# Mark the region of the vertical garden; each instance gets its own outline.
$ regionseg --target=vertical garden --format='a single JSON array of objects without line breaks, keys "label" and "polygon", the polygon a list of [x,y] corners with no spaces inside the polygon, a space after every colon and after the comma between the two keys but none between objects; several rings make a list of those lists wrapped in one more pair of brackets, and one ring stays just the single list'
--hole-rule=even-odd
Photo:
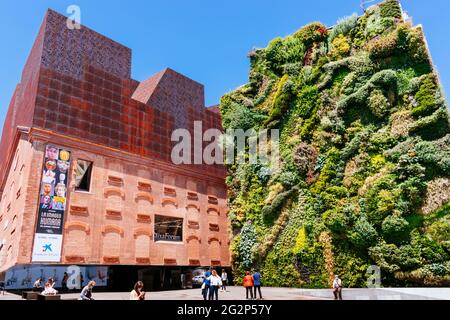
[{"label": "vertical garden", "polygon": [[334,275],[339,273],[346,287],[366,286],[367,269],[371,264],[381,267],[383,286],[432,285],[450,285],[450,133],[448,108],[429,54],[422,30],[406,20],[397,0],[388,0],[370,8],[361,16],[353,16],[340,20],[330,29],[320,23],[309,24],[288,37],[273,39],[265,49],[257,49],[250,53],[251,67],[248,83],[221,98],[221,107],[224,128],[257,129],[279,129],[281,164],[278,170],[263,164],[229,164],[227,180],[232,234],[231,248],[235,278],[239,281],[246,270],[259,269],[262,273],[265,285],[315,288],[328,287]]}]

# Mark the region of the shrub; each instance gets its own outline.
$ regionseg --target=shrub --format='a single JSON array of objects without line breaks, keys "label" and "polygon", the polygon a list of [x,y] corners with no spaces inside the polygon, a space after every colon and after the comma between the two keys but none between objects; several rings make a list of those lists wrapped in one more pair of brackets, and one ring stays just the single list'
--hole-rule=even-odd
[{"label": "shrub", "polygon": [[420,119],[411,125],[409,129],[410,134],[417,134],[426,139],[432,140],[441,138],[449,132],[449,124],[448,111],[442,107],[437,110],[431,115]]},{"label": "shrub", "polygon": [[408,24],[400,24],[397,28],[397,35],[398,41],[396,53],[404,57],[403,61],[418,69],[418,67],[424,68],[430,70],[428,53],[423,34],[422,30],[419,28],[413,28]]},{"label": "shrub", "polygon": [[349,55],[350,54],[351,46],[347,37],[341,34],[342,35],[337,36],[332,42],[332,47],[331,56],[335,59],[340,59],[345,57]]},{"label": "shrub", "polygon": [[387,242],[396,243],[400,243],[398,242],[404,241],[407,236],[407,233],[409,229],[409,223],[403,218],[397,215],[391,215],[384,220],[382,224],[382,234],[384,238]]},{"label": "shrub", "polygon": [[327,29],[324,25],[319,22],[314,22],[302,28],[296,32],[294,33],[294,37],[299,39],[301,42],[305,44],[305,46],[309,46],[313,43],[316,42],[320,42],[326,39],[328,33]]},{"label": "shrub", "polygon": [[277,195],[274,199],[270,205],[267,205],[263,207],[261,213],[263,220],[267,223],[269,223],[273,221],[280,213],[283,206],[286,202],[297,190],[294,187],[293,189],[283,192]]},{"label": "shrub", "polygon": [[[427,227],[427,234],[435,241],[439,243],[445,242],[449,242],[450,240],[450,215],[449,217],[445,217],[442,219],[433,223]],[[450,201],[446,206],[448,211],[450,212]]]},{"label": "shrub", "polygon": [[299,254],[300,253],[305,249],[307,240],[306,230],[304,226],[299,229],[295,242],[295,245],[293,249],[293,253],[295,254]]},{"label": "shrub", "polygon": [[350,232],[349,237],[350,241],[357,247],[366,248],[370,247],[376,240],[378,236],[377,232],[373,225],[368,221],[366,217],[363,216],[358,219],[353,228]]},{"label": "shrub", "polygon": [[381,90],[377,89],[375,89],[370,95],[369,99],[368,100],[368,105],[370,109],[375,116],[379,118],[383,118],[389,111],[390,107],[391,107],[389,102]]},{"label": "shrub", "polygon": [[380,37],[373,40],[368,43],[367,48],[369,55],[371,59],[378,59],[390,57],[392,56],[397,48],[398,41],[398,37],[396,31],[388,35]]},{"label": "shrub", "polygon": [[368,10],[366,14],[368,15],[367,19],[367,23],[364,31],[364,35],[366,39],[371,39],[375,37],[383,34],[388,31],[393,29],[395,25],[395,18],[391,17],[382,17],[379,9],[376,8],[372,10]]},{"label": "shrub", "polygon": [[307,176],[308,171],[313,170],[316,162],[317,156],[317,152],[314,147],[305,143],[301,143],[295,147],[294,152],[294,162],[298,170],[299,174],[303,177]]},{"label": "shrub", "polygon": [[329,33],[328,39],[329,43],[329,45],[331,45],[334,39],[340,35],[346,36],[347,35],[357,27],[358,23],[358,18],[357,14],[353,14],[353,15],[339,20]]},{"label": "shrub", "polygon": [[433,76],[428,76],[422,83],[419,90],[415,95],[415,99],[417,103],[417,106],[413,108],[412,113],[413,116],[417,117],[431,114],[436,109],[437,105],[436,97],[437,93],[437,88],[434,82]]},{"label": "shrub", "polygon": [[366,30],[368,21],[368,17],[366,14],[362,16],[357,20],[357,25],[354,30],[353,33],[354,34],[353,39],[353,44],[355,48],[361,48],[365,41],[366,37]]},{"label": "shrub", "polygon": [[296,115],[297,115],[305,119],[310,118],[314,110],[317,106],[319,95],[317,87],[313,86],[304,86],[298,94],[296,104],[296,111],[297,109]]},{"label": "shrub", "polygon": [[288,171],[282,171],[277,180],[286,188],[289,189],[296,185],[298,183],[300,179],[298,175],[294,172]]},{"label": "shrub", "polygon": [[227,112],[223,114],[223,122],[225,127],[230,128],[247,130],[253,127],[263,119],[266,117],[250,110],[246,107],[241,104],[236,103],[232,103]]},{"label": "shrub", "polygon": [[398,0],[386,0],[386,1],[380,4],[381,17],[384,18],[400,18],[402,17],[402,13],[400,5]]},{"label": "shrub", "polygon": [[239,244],[238,248],[240,256],[242,260],[242,263],[245,268],[250,268],[253,264],[254,251],[256,243],[256,231],[254,226],[251,222],[247,222],[244,226],[241,231]]},{"label": "shrub", "polygon": [[272,70],[278,71],[281,70],[281,66],[285,63],[286,57],[286,53],[284,49],[283,39],[281,38],[275,38],[270,42],[265,51],[266,58],[269,66]]},{"label": "shrub", "polygon": [[399,251],[395,244],[388,244],[383,241],[374,246],[369,249],[369,255],[375,263],[378,266],[382,269],[390,273],[393,273],[400,270],[400,267],[397,262],[397,258]]},{"label": "shrub", "polygon": [[397,79],[395,71],[389,69],[381,71],[374,75],[372,77],[369,81],[356,92],[340,101],[339,100],[338,106],[341,110],[345,110],[350,104],[355,105],[359,105],[365,102],[369,96],[372,89],[388,87],[396,87]]},{"label": "shrub", "polygon": [[402,96],[412,92],[413,86],[412,87],[412,82],[416,75],[414,70],[413,68],[409,68],[407,69],[401,70],[397,72],[398,78],[398,92],[399,96]]},{"label": "shrub", "polygon": [[450,135],[447,134],[446,136],[438,140],[432,142],[430,141],[421,141],[420,139],[416,139],[415,150],[419,159],[419,161],[428,167],[433,166],[437,169],[436,175],[442,174],[448,176],[450,175]]},{"label": "shrub", "polygon": [[303,59],[306,52],[306,49],[303,43],[297,38],[293,36],[289,36],[283,40],[283,44],[284,46],[283,50],[285,51],[285,59],[284,63],[301,63]]},{"label": "shrub", "polygon": [[270,123],[275,120],[279,119],[288,108],[291,102],[291,87],[292,83],[288,81],[290,80],[288,75],[284,75],[280,80],[278,84],[277,91],[274,98],[272,108],[269,116],[265,122],[266,125]]},{"label": "shrub", "polygon": [[326,226],[333,232],[339,234],[344,234],[346,231],[348,227],[347,223],[347,219],[342,210],[339,206],[335,208],[327,211],[323,214],[323,219],[325,223]]}]

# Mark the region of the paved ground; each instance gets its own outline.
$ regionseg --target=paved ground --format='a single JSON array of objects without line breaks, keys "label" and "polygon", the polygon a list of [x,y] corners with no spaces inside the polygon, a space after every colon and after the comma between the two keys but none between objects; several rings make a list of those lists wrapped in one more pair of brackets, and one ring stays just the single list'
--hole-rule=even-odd
[{"label": "paved ground", "polygon": [[[441,299],[446,300],[450,300],[450,288],[381,288],[379,289],[343,289],[343,298],[346,300],[437,300]],[[332,290],[326,289],[303,289],[281,288],[262,288],[263,296],[265,300],[328,300],[333,298]],[[187,290],[181,290],[157,292],[151,292],[147,293],[147,299],[160,300],[202,300],[200,289],[189,289]],[[219,292],[219,300],[245,300],[245,290],[241,287],[229,287],[227,292]],[[129,292],[101,293],[94,290],[93,296],[97,300],[129,300]],[[6,292],[5,295],[0,294],[0,300],[21,300],[20,295],[14,295]],[[79,293],[73,294],[63,294],[61,299],[78,299]]]},{"label": "paved ground", "polygon": [[[163,291],[159,292],[146,292],[146,299],[163,300],[203,300],[201,293],[201,289],[190,289],[186,290]],[[305,296],[300,295],[297,289],[283,288],[262,288],[263,298],[267,300],[323,300],[323,297]],[[245,289],[242,287],[228,287],[226,292],[219,292],[219,300],[245,300]],[[101,300],[129,300],[129,292],[121,293],[93,293],[94,299]],[[79,294],[68,294],[63,296],[63,299],[71,299],[78,298]]]}]

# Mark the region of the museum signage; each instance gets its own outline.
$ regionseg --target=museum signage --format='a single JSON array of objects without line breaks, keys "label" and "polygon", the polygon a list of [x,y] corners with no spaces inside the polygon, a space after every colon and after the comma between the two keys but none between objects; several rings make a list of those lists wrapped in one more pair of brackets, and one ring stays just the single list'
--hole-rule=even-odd
[{"label": "museum signage", "polygon": [[71,153],[67,150],[56,147],[52,145],[47,145],[45,150],[43,170],[40,188],[39,199],[38,215],[35,233],[32,260],[34,262],[60,262],[61,258],[64,217],[67,206],[67,191]]},{"label": "museum signage", "polygon": [[177,218],[157,215],[155,217],[155,224],[154,241],[168,241],[181,242],[182,240],[183,222],[183,218]]}]

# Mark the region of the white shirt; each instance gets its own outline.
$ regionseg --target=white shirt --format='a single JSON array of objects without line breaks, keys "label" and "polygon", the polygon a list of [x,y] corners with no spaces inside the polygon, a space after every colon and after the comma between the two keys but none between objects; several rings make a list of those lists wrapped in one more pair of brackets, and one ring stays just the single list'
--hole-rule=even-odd
[{"label": "white shirt", "polygon": [[42,295],[55,295],[59,292],[52,287],[54,286],[50,286],[46,285],[45,288],[45,289],[42,293]]},{"label": "white shirt", "polygon": [[333,288],[337,288],[342,286],[342,282],[341,279],[335,279],[333,282]]},{"label": "white shirt", "polygon": [[139,296],[137,292],[134,290],[132,290],[130,294],[130,300],[139,300]]},{"label": "white shirt", "polygon": [[222,285],[222,281],[220,277],[219,276],[215,276],[211,275],[209,278],[210,282],[210,285],[213,286],[220,286]]}]

